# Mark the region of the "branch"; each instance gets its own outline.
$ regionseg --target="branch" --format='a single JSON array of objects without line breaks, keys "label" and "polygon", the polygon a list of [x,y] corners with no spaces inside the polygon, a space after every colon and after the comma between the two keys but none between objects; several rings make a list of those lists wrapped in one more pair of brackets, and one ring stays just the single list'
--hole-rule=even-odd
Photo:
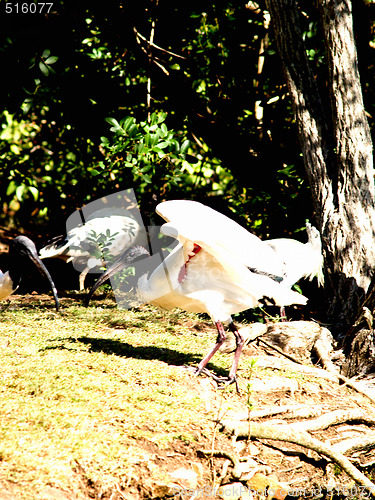
[{"label": "branch", "polygon": [[296,364],[303,365],[303,363],[298,360],[294,357],[286,353],[281,349],[267,342],[260,337],[257,339],[259,340],[257,341],[262,343],[269,348],[273,349],[274,350]]},{"label": "branch", "polygon": [[136,36],[137,40],[138,43],[141,44],[141,40],[147,43],[147,45],[152,47],[158,50],[177,58],[183,59],[187,59],[185,57],[165,49],[157,45],[150,40],[147,40],[143,35],[142,36],[134,26],[133,30]]}]

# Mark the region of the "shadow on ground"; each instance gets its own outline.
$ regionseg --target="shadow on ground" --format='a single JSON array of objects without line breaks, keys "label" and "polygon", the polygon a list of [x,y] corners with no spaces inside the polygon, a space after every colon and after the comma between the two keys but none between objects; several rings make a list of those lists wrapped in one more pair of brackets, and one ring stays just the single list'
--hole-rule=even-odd
[{"label": "shadow on ground", "polygon": [[[62,342],[81,342],[89,346],[89,352],[101,352],[110,355],[115,355],[129,358],[151,360],[158,360],[166,363],[170,365],[175,365],[179,366],[187,365],[196,366],[201,360],[203,356],[190,353],[183,353],[169,348],[153,346],[134,346],[130,344],[116,340],[91,337],[81,337],[77,338],[71,337],[62,339],[58,339]],[[208,368],[214,370],[217,375],[222,376],[227,375],[227,371],[209,362]],[[53,346],[45,347],[43,351],[54,349],[69,350],[69,347],[64,346],[63,343]]]}]

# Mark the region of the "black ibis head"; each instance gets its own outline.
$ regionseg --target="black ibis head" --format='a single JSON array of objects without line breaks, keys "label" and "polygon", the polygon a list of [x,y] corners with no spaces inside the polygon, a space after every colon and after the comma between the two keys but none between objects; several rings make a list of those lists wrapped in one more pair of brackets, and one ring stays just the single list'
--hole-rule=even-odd
[{"label": "black ibis head", "polygon": [[150,256],[148,250],[140,245],[136,245],[131,247],[124,251],[120,258],[111,265],[99,278],[91,289],[86,298],[84,303],[87,307],[91,299],[96,290],[106,281],[116,274],[118,272],[128,267],[130,267],[133,262],[146,256]]},{"label": "black ibis head", "polygon": [[56,288],[48,270],[40,259],[34,243],[27,236],[18,236],[12,240],[9,246],[9,274],[13,282],[13,291],[19,286],[23,274],[29,267],[31,261],[41,274],[46,277],[49,282],[55,302],[56,310],[59,311],[59,302]]}]

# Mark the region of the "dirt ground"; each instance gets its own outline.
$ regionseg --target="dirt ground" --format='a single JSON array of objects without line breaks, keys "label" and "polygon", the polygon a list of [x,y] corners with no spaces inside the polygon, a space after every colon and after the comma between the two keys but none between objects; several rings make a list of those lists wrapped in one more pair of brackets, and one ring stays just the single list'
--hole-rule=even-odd
[{"label": "dirt ground", "polygon": [[[298,365],[284,366],[285,356],[255,340],[244,349],[243,356],[257,357],[258,361],[247,387],[247,402],[234,393],[223,394],[212,379],[202,376],[197,379],[189,374],[182,376],[186,391],[196,392],[203,398],[210,415],[216,410],[217,420],[214,424],[214,434],[209,436],[203,433],[202,421],[207,418],[208,412],[197,415],[196,424],[190,429],[195,440],[186,443],[179,441],[162,450],[149,440],[137,441],[137,446],[143,450],[132,477],[114,489],[106,491],[88,479],[83,468],[78,463],[75,471],[80,491],[65,491],[52,487],[46,487],[42,496],[47,500],[86,500],[90,499],[131,500],[180,498],[192,500],[198,498],[262,498],[282,500],[290,498],[369,498],[371,488],[363,488],[346,473],[341,466],[322,454],[300,445],[273,439],[258,439],[251,436],[251,423],[265,423],[272,426],[289,425],[290,429],[297,428],[300,423],[312,421],[333,412],[346,414],[351,410],[375,419],[374,402],[359,392],[336,380],[299,371]],[[368,445],[354,447],[348,456],[357,469],[368,478],[375,481],[375,424],[360,417],[353,420],[343,418],[341,423],[308,431],[310,435],[333,449],[344,440],[368,440]],[[0,500],[19,499],[19,488],[10,481],[0,481]],[[11,300],[30,301],[39,304],[50,302],[50,295],[34,294],[27,297],[12,296]],[[250,427],[250,438],[239,437],[224,424],[228,422]],[[197,321],[190,326],[202,331],[213,331],[209,322]],[[62,307],[74,301],[74,297],[63,296],[61,300]],[[369,384],[366,390],[375,398],[374,385]],[[0,250],[7,251],[7,244],[2,242]],[[2,254],[5,266],[0,266],[6,269],[6,254]],[[219,490],[226,485],[230,488]],[[61,263],[51,263],[58,267]]]},{"label": "dirt ground", "polygon": [[[244,349],[243,356],[258,357],[248,386],[241,385],[241,391],[247,392],[247,400],[233,392],[224,395],[211,378],[203,376],[196,378],[187,373],[183,375],[184,390],[197,393],[204,400],[207,412],[197,415],[197,420],[190,430],[195,440],[186,443],[179,441],[162,450],[149,440],[136,441],[143,450],[132,477],[128,478],[127,484],[122,483],[115,489],[104,491],[85,476],[85,470],[77,463],[76,472],[81,491],[73,493],[51,487],[45,488],[45,500],[102,499],[122,499],[133,500],[175,498],[265,498],[282,500],[286,498],[361,498],[369,495],[369,491],[361,488],[341,467],[325,456],[300,445],[278,440],[238,437],[225,426],[226,421],[237,423],[250,429],[252,424],[265,423],[272,426],[289,425],[292,430],[302,422],[313,421],[325,415],[350,411],[361,412],[366,418],[345,419],[337,424],[308,431],[310,435],[332,448],[344,440],[369,439],[369,445],[350,451],[351,462],[372,481],[375,475],[375,421],[374,403],[362,394],[344,384],[324,376],[305,373],[283,355],[255,340]],[[17,492],[12,482],[1,482],[0,500],[18,499]],[[202,431],[202,422],[214,411],[217,415],[213,435],[207,436]],[[29,301],[40,304],[50,302],[50,296],[33,294],[27,297],[12,296],[11,300]],[[209,322],[197,321],[190,326],[200,331],[212,330]],[[74,297],[61,297],[62,307],[74,301]],[[374,386],[369,385],[369,392],[375,397]],[[221,489],[226,485],[230,490]]]}]

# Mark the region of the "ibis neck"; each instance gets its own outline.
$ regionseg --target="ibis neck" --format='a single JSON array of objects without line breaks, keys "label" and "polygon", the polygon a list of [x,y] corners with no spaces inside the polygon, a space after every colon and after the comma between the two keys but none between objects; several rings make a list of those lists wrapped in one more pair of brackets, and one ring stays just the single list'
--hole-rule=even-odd
[{"label": "ibis neck", "polygon": [[201,250],[201,247],[198,245],[194,243],[194,245],[193,249],[189,254],[187,259],[184,265],[182,266],[178,275],[178,282],[181,284],[186,276],[186,271],[188,262]]},{"label": "ibis neck", "polygon": [[21,280],[22,273],[21,272],[20,266],[14,263],[11,263],[11,264],[8,271],[9,279],[12,282],[13,290],[16,290],[20,284]]}]

